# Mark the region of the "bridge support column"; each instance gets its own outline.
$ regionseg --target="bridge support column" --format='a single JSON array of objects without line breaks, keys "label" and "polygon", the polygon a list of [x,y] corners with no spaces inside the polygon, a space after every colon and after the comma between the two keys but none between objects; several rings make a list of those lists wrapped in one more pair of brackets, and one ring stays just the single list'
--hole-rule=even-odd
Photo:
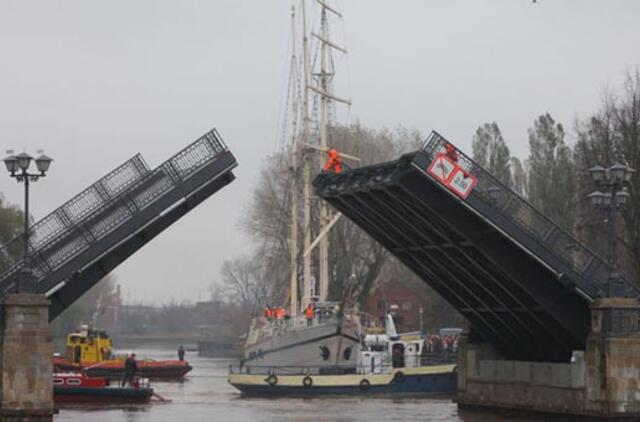
[{"label": "bridge support column", "polygon": [[585,351],[574,351],[570,362],[561,363],[506,360],[500,357],[490,345],[462,336],[459,342],[457,403],[462,406],[516,409],[539,412],[591,416],[612,419],[622,418],[640,420],[640,303],[637,299],[609,298],[594,301],[591,306],[591,330],[587,339]]},{"label": "bridge support column", "polygon": [[586,407],[589,413],[613,417],[617,416],[640,417],[640,303],[637,299],[617,298],[608,298],[594,301],[591,306],[591,330],[587,340],[586,355],[587,368]]},{"label": "bridge support column", "polygon": [[51,421],[53,412],[52,359],[53,349],[48,320],[49,302],[43,294],[14,294],[9,296],[4,305],[0,342],[0,362],[2,373],[0,388],[1,405],[0,410],[0,420],[5,421]]}]

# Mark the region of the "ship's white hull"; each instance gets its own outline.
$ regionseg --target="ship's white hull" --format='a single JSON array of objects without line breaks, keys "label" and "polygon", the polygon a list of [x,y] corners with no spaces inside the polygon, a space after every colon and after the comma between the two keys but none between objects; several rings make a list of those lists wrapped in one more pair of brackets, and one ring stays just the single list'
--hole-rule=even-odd
[{"label": "ship's white hull", "polygon": [[245,346],[244,357],[244,364],[251,367],[296,366],[323,367],[339,365],[341,366],[356,365],[357,357],[359,350],[359,335],[355,326],[346,325],[341,326],[333,321],[308,327],[301,326],[286,330],[276,331],[271,335],[265,336]]}]

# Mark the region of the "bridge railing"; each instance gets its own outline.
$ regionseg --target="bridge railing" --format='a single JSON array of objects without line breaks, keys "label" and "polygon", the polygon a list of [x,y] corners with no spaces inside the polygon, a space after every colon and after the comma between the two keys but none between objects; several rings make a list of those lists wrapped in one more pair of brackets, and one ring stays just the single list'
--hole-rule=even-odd
[{"label": "bridge railing", "polygon": [[[538,210],[534,206],[476,163],[472,159],[456,148],[458,159],[457,164],[477,178],[478,182],[471,195],[479,199],[490,207],[501,216],[507,219],[527,233],[588,281],[596,282],[603,296],[609,272],[609,268],[605,261],[588,248],[575,239],[572,235],[551,220]],[[434,159],[437,153],[444,153],[446,144],[454,146],[434,130],[425,141],[421,149],[430,159]],[[628,279],[623,276],[624,288],[624,295],[629,296],[640,296],[640,290]]]},{"label": "bridge railing", "polygon": [[[112,200],[151,171],[139,153],[78,194],[61,206],[31,226],[29,237],[29,248],[30,254],[36,253],[53,239],[68,229],[95,215],[99,208]],[[0,274],[22,264],[20,260],[24,245],[24,238],[20,235],[0,247]]]},{"label": "bridge railing", "polygon": [[[32,269],[35,276],[39,279],[56,270],[76,256],[100,241],[118,227],[125,223],[142,210],[186,180],[204,166],[214,160],[228,149],[215,129],[209,132],[182,150],[152,171],[148,171],[118,188],[111,186],[113,197],[108,201],[103,201],[95,207],[91,201],[91,212],[60,230],[54,231],[55,235],[48,234],[49,241],[33,251],[30,256]],[[12,280],[22,265],[22,260],[18,260],[0,275],[0,288],[6,295],[14,286],[6,280]],[[75,198],[81,197],[88,189]]]}]

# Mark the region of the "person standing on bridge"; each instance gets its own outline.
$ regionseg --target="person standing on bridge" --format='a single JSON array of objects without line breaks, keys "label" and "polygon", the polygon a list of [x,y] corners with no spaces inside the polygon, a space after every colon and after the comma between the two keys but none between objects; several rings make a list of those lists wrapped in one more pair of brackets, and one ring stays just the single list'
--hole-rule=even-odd
[{"label": "person standing on bridge", "polygon": [[125,360],[124,367],[124,375],[122,383],[123,388],[127,383],[131,386],[133,386],[133,382],[135,377],[137,373],[137,363],[135,357],[135,353],[133,353]]},{"label": "person standing on bridge", "polygon": [[329,157],[326,163],[324,169],[325,172],[328,172],[332,170],[337,174],[341,173],[342,165],[341,158],[339,153],[336,149],[332,148],[327,151],[328,157]]},{"label": "person standing on bridge", "polygon": [[177,352],[178,354],[179,361],[182,362],[184,361],[185,354],[185,350],[183,346],[184,345],[180,345]]}]

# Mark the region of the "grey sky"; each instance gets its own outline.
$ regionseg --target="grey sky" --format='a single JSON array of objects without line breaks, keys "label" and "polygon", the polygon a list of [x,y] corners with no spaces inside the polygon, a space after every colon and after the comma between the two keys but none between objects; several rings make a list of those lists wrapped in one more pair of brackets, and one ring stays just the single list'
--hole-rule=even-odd
[{"label": "grey sky", "polygon": [[[236,181],[206,202],[122,265],[116,272],[123,289],[133,298],[147,302],[205,298],[223,260],[249,252],[250,242],[236,229],[239,216],[248,202],[264,157],[275,149],[286,68],[291,1],[158,1],[44,1],[0,0],[0,149],[43,149],[56,159],[49,176],[33,186],[33,211],[37,219],[139,151],[153,167],[214,126],[218,129],[240,162]],[[349,59],[341,59],[339,91],[354,101],[348,117],[374,127],[403,125],[426,132],[434,128],[468,151],[472,132],[483,122],[497,120],[515,154],[527,155],[526,130],[537,115],[547,111],[570,128],[575,117],[597,109],[604,87],[618,88],[626,70],[640,65],[640,2],[619,0],[541,0],[534,6],[527,0],[459,0],[421,1],[343,0],[335,3],[346,18],[334,26],[336,39],[348,45]],[[0,189],[10,201],[22,205],[20,186],[2,175]]]}]

